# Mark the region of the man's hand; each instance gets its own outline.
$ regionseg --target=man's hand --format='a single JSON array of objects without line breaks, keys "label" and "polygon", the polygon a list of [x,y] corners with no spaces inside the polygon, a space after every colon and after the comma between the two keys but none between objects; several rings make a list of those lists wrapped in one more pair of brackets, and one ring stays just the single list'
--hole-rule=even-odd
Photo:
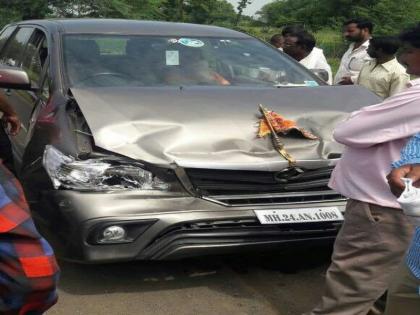
[{"label": "man's hand", "polygon": [[340,85],[353,85],[353,80],[352,82],[351,77],[347,76],[345,77],[343,77],[340,82],[337,83]]},{"label": "man's hand", "polygon": [[413,180],[414,186],[419,186],[420,184],[419,179],[420,181],[420,164],[413,164],[409,165],[405,165],[391,171],[387,176],[388,183],[393,194],[398,197],[400,196],[405,187],[405,186],[401,179],[402,177],[409,178]]},{"label": "man's hand", "polygon": [[10,128],[8,131],[10,135],[14,136],[18,134],[21,128],[21,123],[17,115],[10,115],[4,114],[2,118],[6,126],[10,126]]}]

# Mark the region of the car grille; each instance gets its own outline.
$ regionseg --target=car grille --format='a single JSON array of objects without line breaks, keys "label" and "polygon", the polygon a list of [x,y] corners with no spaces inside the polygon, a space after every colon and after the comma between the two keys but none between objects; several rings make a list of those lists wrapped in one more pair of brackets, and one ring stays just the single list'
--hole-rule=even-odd
[{"label": "car grille", "polygon": [[231,253],[234,247],[237,251],[243,246],[248,246],[253,245],[255,250],[260,250],[267,246],[277,246],[281,244],[289,244],[299,242],[307,243],[312,241],[319,242],[330,241],[334,239],[341,225],[341,222],[321,222],[290,224],[286,224],[266,225],[259,223],[257,219],[251,217],[249,218],[228,218],[221,220],[202,220],[190,222],[185,222],[171,226],[167,229],[163,231],[144,249],[138,259],[155,259],[184,258],[189,256],[188,251],[188,247],[192,248],[205,250],[206,255],[212,253],[212,249],[216,249],[218,252]]},{"label": "car grille", "polygon": [[208,220],[188,222],[172,226],[160,234],[155,241],[173,234],[182,233],[190,233],[225,232],[234,233],[240,231],[244,232],[257,231],[261,231],[271,229],[291,234],[310,233],[314,231],[333,231],[337,232],[342,223],[338,222],[314,222],[309,224],[305,223],[295,224],[265,225],[261,224],[256,218],[239,218],[238,219]]},{"label": "car grille", "polygon": [[287,180],[275,179],[279,172],[261,171],[245,171],[202,169],[196,169],[190,168],[185,170],[193,186],[204,198],[227,205],[236,206],[270,204],[278,204],[319,202],[344,200],[344,197],[330,189],[327,186],[333,167],[326,167],[313,170],[306,169],[304,172],[297,175],[288,177]]}]

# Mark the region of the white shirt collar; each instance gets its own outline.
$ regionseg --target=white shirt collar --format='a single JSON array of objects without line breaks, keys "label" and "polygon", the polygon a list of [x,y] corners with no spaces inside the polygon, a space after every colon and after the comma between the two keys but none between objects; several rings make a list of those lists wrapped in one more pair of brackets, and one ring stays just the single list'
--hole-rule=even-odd
[{"label": "white shirt collar", "polygon": [[367,49],[369,45],[370,40],[369,39],[367,40],[360,45],[360,46],[355,49],[354,48],[355,44],[353,41],[350,45],[350,46],[352,50]]}]

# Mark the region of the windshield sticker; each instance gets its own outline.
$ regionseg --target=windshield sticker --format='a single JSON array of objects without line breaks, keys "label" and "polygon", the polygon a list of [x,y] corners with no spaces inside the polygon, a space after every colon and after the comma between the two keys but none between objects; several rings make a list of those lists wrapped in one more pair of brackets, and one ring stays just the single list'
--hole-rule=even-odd
[{"label": "windshield sticker", "polygon": [[204,45],[204,42],[200,40],[196,39],[184,38],[180,38],[178,41],[178,43],[183,45],[185,46],[192,47],[196,48],[205,46]]},{"label": "windshield sticker", "polygon": [[169,51],[166,51],[166,65],[169,66],[176,66],[180,65],[179,56],[179,51],[175,50],[170,50],[172,51],[167,50]]},{"label": "windshield sticker", "polygon": [[168,40],[169,45],[170,44],[174,44],[178,43],[178,39],[174,38],[172,38]]},{"label": "windshield sticker", "polygon": [[313,80],[309,81],[304,81],[305,85],[305,86],[312,87],[316,87],[320,85],[315,81],[311,81]]}]

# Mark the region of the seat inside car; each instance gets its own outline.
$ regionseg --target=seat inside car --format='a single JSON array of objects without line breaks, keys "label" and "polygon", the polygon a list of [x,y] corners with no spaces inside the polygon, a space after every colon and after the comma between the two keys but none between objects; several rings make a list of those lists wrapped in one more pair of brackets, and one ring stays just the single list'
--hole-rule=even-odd
[{"label": "seat inside car", "polygon": [[126,57],[122,62],[120,66],[120,71],[137,80],[139,84],[148,85],[158,83],[159,81],[158,74],[163,62],[162,55],[164,50],[162,47],[161,49],[154,47],[154,40],[149,38],[132,38],[127,41],[125,49]]},{"label": "seat inside car", "polygon": [[98,73],[106,72],[106,68],[101,65],[100,58],[100,52],[99,47],[94,40],[82,39],[68,39],[65,43],[64,50],[65,48],[65,61],[66,67],[71,83],[83,81],[88,79]]}]

